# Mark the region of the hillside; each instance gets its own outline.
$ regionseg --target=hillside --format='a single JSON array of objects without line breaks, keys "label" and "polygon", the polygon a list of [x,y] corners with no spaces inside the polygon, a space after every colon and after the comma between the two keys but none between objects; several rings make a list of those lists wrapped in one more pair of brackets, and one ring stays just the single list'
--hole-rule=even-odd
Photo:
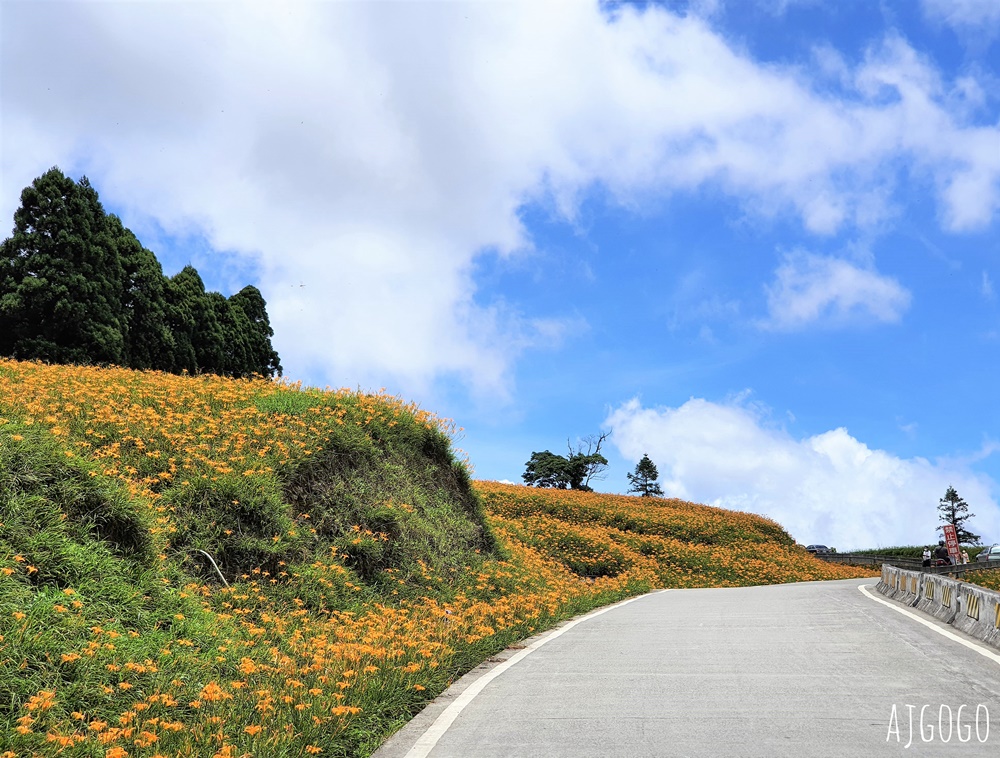
[{"label": "hillside", "polygon": [[779,525],[762,518],[678,501],[547,490],[472,481],[450,446],[451,423],[393,397],[343,391],[319,391],[281,383],[0,361],[0,743],[4,756],[235,756],[366,755],[455,678],[499,649],[573,614],[656,587],[727,586],[865,575],[857,569],[821,563],[797,548]]}]

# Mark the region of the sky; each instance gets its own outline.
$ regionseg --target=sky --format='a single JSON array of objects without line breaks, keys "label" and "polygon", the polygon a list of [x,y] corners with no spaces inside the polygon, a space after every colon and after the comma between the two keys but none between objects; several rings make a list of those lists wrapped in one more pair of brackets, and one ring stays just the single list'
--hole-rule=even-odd
[{"label": "sky", "polygon": [[641,455],[651,456],[667,496],[763,514],[780,522],[797,541],[846,549],[937,542],[938,501],[952,485],[975,515],[967,524],[987,545],[1000,540],[1000,4],[994,0],[780,0],[327,2],[0,0],[0,217],[10,229],[21,190],[53,165],[94,185],[107,211],[118,214],[171,274],[192,263],[210,288],[228,295],[251,283],[264,294],[286,378],[313,386],[388,391],[456,422],[456,444],[480,478],[519,482],[532,451],[560,452],[604,431],[608,471],[594,489],[624,494]]}]

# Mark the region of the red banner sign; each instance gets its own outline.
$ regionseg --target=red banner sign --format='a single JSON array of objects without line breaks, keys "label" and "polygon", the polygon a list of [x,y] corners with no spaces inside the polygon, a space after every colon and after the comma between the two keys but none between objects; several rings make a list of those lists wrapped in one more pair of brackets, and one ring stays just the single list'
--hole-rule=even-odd
[{"label": "red banner sign", "polygon": [[943,528],[945,543],[950,556],[954,565],[961,563],[961,554],[955,526],[951,524],[945,524]]}]

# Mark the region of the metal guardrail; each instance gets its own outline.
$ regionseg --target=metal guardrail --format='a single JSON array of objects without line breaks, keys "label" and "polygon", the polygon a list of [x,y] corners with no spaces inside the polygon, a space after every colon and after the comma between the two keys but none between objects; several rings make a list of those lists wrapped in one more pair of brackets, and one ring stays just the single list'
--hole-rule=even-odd
[{"label": "metal guardrail", "polygon": [[888,556],[876,556],[845,553],[816,553],[814,557],[833,563],[874,566],[889,565],[912,570],[920,570],[922,561]]},{"label": "metal guardrail", "polygon": [[922,567],[922,560],[881,556],[862,555],[846,553],[821,553],[813,555],[818,558],[829,562],[852,565],[860,565],[877,566],[888,565],[909,570],[921,571],[925,573],[961,576],[967,573],[983,570],[1000,570],[1000,560],[995,560],[984,562],[973,562],[957,565]]},{"label": "metal guardrail", "polygon": [[961,576],[967,573],[979,571],[990,571],[1000,569],[1000,561],[994,560],[984,562],[971,562],[967,564],[962,564],[950,566],[921,568],[920,570],[927,573],[942,574],[954,576]]}]

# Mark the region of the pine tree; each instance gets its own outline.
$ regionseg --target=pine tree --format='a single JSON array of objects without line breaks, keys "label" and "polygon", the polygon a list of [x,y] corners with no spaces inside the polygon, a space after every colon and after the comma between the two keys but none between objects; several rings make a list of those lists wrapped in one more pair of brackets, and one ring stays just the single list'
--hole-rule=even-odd
[{"label": "pine tree", "polygon": [[[939,500],[938,508],[940,520],[946,524],[951,524],[955,526],[959,544],[979,545],[982,538],[965,528],[965,522],[976,514],[968,513],[968,506],[953,487],[949,486],[944,497]],[[943,526],[936,527],[939,531],[943,530]]]},{"label": "pine tree", "polygon": [[634,492],[644,497],[657,496],[663,496],[662,487],[657,483],[658,475],[657,467],[645,453],[635,468],[634,473],[627,474],[631,486],[628,492]]}]

